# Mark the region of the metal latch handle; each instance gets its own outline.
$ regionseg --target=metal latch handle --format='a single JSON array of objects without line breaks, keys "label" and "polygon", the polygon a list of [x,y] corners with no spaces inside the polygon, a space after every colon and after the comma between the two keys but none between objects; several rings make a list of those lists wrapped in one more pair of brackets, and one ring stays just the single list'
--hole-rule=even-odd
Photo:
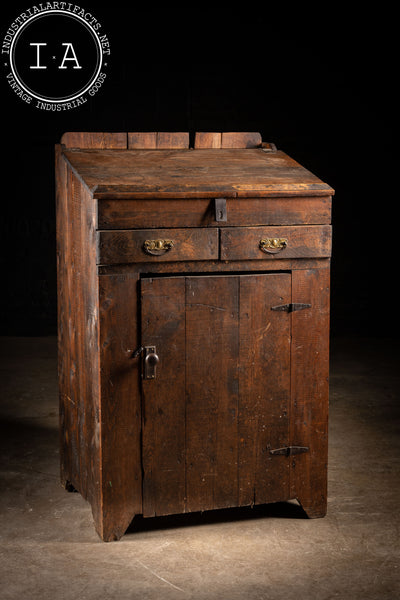
[{"label": "metal latch handle", "polygon": [[156,346],[149,346],[144,348],[145,353],[144,358],[144,368],[143,379],[155,379],[156,375],[156,368],[160,361],[159,357],[156,352]]},{"label": "metal latch handle", "polygon": [[143,379],[155,379],[156,375],[156,368],[160,361],[159,357],[156,352],[156,346],[139,346],[136,351],[133,351],[132,358],[136,358],[144,353],[143,359],[143,363],[142,374]]}]

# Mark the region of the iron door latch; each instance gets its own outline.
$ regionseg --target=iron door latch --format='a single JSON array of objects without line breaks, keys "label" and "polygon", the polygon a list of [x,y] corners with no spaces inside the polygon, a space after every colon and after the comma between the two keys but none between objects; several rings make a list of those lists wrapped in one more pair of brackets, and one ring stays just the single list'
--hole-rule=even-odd
[{"label": "iron door latch", "polygon": [[156,367],[160,361],[159,357],[156,352],[156,346],[141,346],[132,354],[132,358],[136,358],[141,355],[143,355],[142,368],[142,378],[146,380],[156,379]]}]

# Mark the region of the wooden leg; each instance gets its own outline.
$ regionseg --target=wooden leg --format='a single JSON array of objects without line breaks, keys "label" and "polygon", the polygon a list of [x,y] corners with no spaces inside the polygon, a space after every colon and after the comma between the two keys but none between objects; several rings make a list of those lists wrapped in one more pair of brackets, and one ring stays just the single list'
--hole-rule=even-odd
[{"label": "wooden leg", "polygon": [[[94,494],[89,497],[82,496],[90,504],[92,512],[95,529],[101,539],[106,542],[113,541],[118,541],[125,533],[133,519],[137,511],[126,498],[121,498],[117,501],[108,493],[104,494],[101,502],[98,487]],[[66,491],[72,493],[81,493],[68,479],[62,479],[62,484]]]},{"label": "wooden leg", "polygon": [[106,542],[117,541],[121,539],[135,516],[135,514],[127,513],[126,510],[122,512],[118,511],[118,507],[111,506],[107,507],[103,505],[103,512],[99,511],[96,506],[92,505],[92,511],[95,529],[102,541]]},{"label": "wooden leg", "polygon": [[292,424],[291,443],[295,446],[308,447],[307,452],[291,457],[291,496],[297,498],[309,518],[323,517],[326,513],[327,499],[328,420],[329,366],[329,268],[320,268],[293,272],[292,281],[292,301],[310,304],[311,309],[292,313],[292,395],[291,420]]},{"label": "wooden leg", "polygon": [[303,510],[308,518],[312,519],[317,518],[321,518],[325,516],[327,511],[327,501],[326,497],[322,496],[317,498],[311,503],[308,498],[304,502],[301,498],[297,498]]}]

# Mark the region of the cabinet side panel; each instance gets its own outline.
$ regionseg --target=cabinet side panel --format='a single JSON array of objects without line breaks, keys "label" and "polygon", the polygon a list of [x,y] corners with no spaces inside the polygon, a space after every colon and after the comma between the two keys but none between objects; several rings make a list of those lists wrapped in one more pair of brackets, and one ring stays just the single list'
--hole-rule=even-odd
[{"label": "cabinet side panel", "polygon": [[292,298],[294,303],[310,303],[312,308],[292,313],[292,420],[291,443],[295,446],[304,446],[309,448],[309,452],[292,457],[291,470],[291,497],[298,499],[309,517],[320,517],[326,514],[327,492],[328,415],[329,373],[329,288],[330,272],[328,268],[292,271]]},{"label": "cabinet side panel", "polygon": [[61,451],[62,477],[64,482],[70,482],[91,504],[94,515],[100,511],[100,450],[98,326],[98,291],[95,250],[96,213],[95,204],[90,192],[76,177],[68,167],[57,147],[56,171],[57,175],[57,254],[58,276],[58,344],[60,395]]},{"label": "cabinet side panel", "polygon": [[73,242],[72,262],[71,266],[74,296],[72,300],[74,309],[74,322],[76,341],[76,358],[79,385],[78,422],[80,457],[80,493],[91,502],[93,513],[100,511],[100,487],[101,483],[100,464],[101,443],[100,438],[100,420],[99,401],[100,397],[99,374],[98,282],[96,264],[96,205],[89,190],[71,173],[71,235]]},{"label": "cabinet side panel", "polygon": [[142,512],[142,485],[140,444],[141,440],[141,413],[139,380],[140,358],[131,357],[138,346],[137,317],[138,274],[132,273],[124,275],[102,275],[99,279],[101,382],[101,439],[102,457],[103,539],[108,540],[119,539],[124,533],[135,515]]},{"label": "cabinet side panel", "polygon": [[61,155],[60,146],[56,146],[56,216],[57,230],[56,235],[57,243],[58,339],[58,370],[59,392],[60,440],[61,478],[63,485],[71,483],[77,488],[79,484],[80,474],[77,428],[76,430],[77,417],[76,389],[74,360],[75,330],[71,323],[72,311],[71,298],[73,297],[72,284],[70,280],[71,242],[69,233],[70,229],[68,207],[68,196],[70,189],[69,181],[70,177],[67,166]]}]

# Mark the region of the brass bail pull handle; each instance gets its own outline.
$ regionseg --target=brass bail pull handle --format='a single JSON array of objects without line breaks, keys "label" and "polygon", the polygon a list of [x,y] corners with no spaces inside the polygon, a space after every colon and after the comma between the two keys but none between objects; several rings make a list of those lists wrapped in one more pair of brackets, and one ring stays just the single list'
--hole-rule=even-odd
[{"label": "brass bail pull handle", "polygon": [[174,245],[172,240],[162,239],[158,239],[154,240],[145,240],[143,245],[143,249],[145,253],[150,255],[157,256],[164,254],[170,250]]},{"label": "brass bail pull handle", "polygon": [[280,252],[285,249],[288,245],[288,240],[285,238],[265,238],[260,240],[259,245],[260,250],[265,253],[272,254],[276,254]]}]

